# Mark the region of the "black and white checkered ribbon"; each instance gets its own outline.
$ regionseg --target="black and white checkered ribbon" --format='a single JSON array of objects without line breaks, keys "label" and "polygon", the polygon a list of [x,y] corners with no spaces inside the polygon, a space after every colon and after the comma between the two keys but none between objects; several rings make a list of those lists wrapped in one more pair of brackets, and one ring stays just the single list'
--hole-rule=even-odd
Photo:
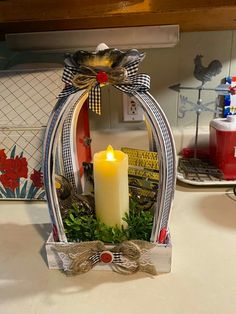
[{"label": "black and white checkered ribbon", "polygon": [[[124,66],[127,72],[127,76],[129,80],[129,83],[121,84],[117,84],[113,86],[124,92],[128,93],[133,91],[142,92],[147,92],[150,88],[150,77],[146,74],[137,74],[139,64],[142,58],[141,57],[134,61]],[[73,79],[76,74],[80,73],[80,68],[78,67],[70,66],[66,65],[63,72],[62,81],[67,85],[59,95],[58,98],[65,97],[73,93],[76,93],[80,88],[73,85]],[[98,114],[101,114],[101,89],[100,84],[96,81],[96,77],[94,76],[95,83],[92,87],[89,94],[89,108]]]}]

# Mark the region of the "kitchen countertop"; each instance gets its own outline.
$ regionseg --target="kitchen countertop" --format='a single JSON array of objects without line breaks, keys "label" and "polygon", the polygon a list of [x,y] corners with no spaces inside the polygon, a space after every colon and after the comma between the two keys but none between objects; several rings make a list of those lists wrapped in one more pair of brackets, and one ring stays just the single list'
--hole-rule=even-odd
[{"label": "kitchen countertop", "polygon": [[44,245],[50,231],[50,220],[45,202],[32,202],[0,201],[0,312],[6,314],[14,313],[47,314],[67,314],[80,313],[113,314],[117,313],[132,314],[154,313],[167,314],[209,314],[236,313],[236,202],[236,198],[229,187],[205,188],[188,186],[178,183],[171,217],[170,226],[173,248],[172,272],[154,277],[141,273],[127,276],[105,271],[94,271],[75,277],[67,277],[61,272],[57,270],[49,270],[47,266]]}]

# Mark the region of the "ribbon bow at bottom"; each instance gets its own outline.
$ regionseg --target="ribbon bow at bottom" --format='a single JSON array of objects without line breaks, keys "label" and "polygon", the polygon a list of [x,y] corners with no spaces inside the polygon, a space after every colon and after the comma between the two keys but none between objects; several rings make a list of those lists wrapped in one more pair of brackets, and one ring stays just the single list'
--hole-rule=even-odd
[{"label": "ribbon bow at bottom", "polygon": [[103,242],[99,241],[84,242],[71,244],[55,244],[54,247],[62,262],[64,271],[69,275],[74,275],[87,272],[93,268],[98,263],[103,263],[110,264],[113,270],[122,274],[131,274],[140,271],[155,275],[157,274],[156,270],[148,255],[148,251],[154,247],[155,245],[146,241],[138,240],[131,241],[126,241],[113,247],[112,249],[108,250],[105,246]]}]

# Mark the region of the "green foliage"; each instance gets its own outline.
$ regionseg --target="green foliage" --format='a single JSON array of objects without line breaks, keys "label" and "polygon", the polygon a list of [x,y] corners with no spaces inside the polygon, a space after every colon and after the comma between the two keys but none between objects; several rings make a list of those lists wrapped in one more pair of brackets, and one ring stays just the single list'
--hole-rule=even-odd
[{"label": "green foliage", "polygon": [[127,235],[126,231],[123,226],[120,229],[118,226],[112,227],[110,227],[106,225],[98,220],[98,224],[94,234],[96,240],[100,240],[106,243],[119,243],[124,241],[127,240]]},{"label": "green foliage", "polygon": [[137,239],[149,241],[151,234],[153,222],[153,214],[148,211],[137,210],[137,203],[131,199],[130,202],[130,210],[128,215],[127,213],[123,219],[128,226],[119,228],[118,226],[110,227],[106,225],[100,221],[92,214],[88,214],[84,207],[80,208],[76,205],[73,205],[66,218],[64,221],[65,231],[67,235],[69,241],[87,241],[100,240],[106,243],[118,243],[122,242],[126,240]]},{"label": "green foliage", "polygon": [[68,240],[73,241],[90,241],[94,240],[94,235],[97,225],[97,221],[93,215],[91,214],[88,215],[84,207],[80,208],[77,205],[73,204],[71,209],[68,214],[64,222],[65,228],[65,233],[67,234]]},{"label": "green foliage", "polygon": [[148,211],[144,211],[140,210],[142,211],[130,211],[129,214],[126,214],[123,220],[127,223],[127,227],[126,231],[129,239],[137,239],[149,241],[150,239],[153,223],[153,215]]}]

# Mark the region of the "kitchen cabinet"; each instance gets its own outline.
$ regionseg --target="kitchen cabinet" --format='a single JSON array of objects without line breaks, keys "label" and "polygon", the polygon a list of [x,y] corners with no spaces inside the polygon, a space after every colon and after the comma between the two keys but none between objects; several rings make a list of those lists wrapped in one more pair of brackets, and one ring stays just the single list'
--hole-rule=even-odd
[{"label": "kitchen cabinet", "polygon": [[28,0],[0,0],[0,32],[2,39],[6,33],[45,31],[64,30],[114,27],[129,26],[160,25],[175,24],[180,24],[180,31],[200,31],[213,30],[236,29],[236,0],[208,0],[190,1],[186,0],[182,1],[172,0],[128,0],[124,1],[108,0],[71,0],[70,2],[62,0],[36,0],[32,1]]}]

